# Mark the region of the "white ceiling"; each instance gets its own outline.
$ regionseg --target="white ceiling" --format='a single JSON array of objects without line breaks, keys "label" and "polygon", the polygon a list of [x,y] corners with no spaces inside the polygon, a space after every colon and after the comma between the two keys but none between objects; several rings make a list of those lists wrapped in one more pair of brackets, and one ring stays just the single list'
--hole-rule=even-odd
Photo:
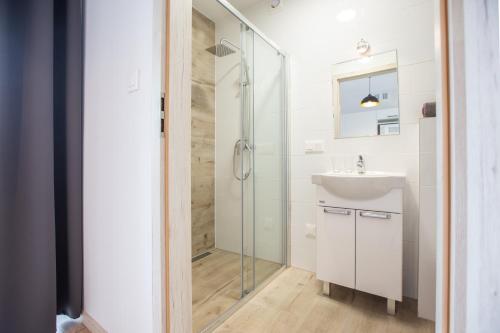
[{"label": "white ceiling", "polygon": [[[226,10],[215,0],[193,0],[193,7],[207,17],[216,23],[220,19],[231,14]],[[256,4],[263,1],[267,2],[269,0],[229,0],[228,2],[234,6],[237,10],[242,11],[247,8]]]},{"label": "white ceiling", "polygon": [[230,3],[234,6],[239,9],[242,8],[246,8],[255,4],[259,2],[268,2],[268,0],[229,0]]}]

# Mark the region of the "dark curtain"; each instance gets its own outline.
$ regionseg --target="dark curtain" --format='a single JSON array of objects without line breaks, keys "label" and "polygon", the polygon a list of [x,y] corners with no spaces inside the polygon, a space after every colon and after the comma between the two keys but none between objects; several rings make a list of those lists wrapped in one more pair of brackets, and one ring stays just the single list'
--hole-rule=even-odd
[{"label": "dark curtain", "polygon": [[83,17],[82,0],[0,0],[0,332],[12,333],[55,332],[57,312],[78,318],[82,309],[83,260],[82,249],[82,92],[83,73],[82,68]]}]

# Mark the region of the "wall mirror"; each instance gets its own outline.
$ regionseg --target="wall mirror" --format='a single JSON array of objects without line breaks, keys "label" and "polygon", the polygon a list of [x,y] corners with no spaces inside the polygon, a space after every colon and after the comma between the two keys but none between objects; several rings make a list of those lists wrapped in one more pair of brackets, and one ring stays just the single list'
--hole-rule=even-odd
[{"label": "wall mirror", "polygon": [[397,52],[392,51],[363,57],[333,65],[333,86],[335,133],[335,138],[346,138],[374,136],[396,135],[400,133],[399,114],[399,98]]}]

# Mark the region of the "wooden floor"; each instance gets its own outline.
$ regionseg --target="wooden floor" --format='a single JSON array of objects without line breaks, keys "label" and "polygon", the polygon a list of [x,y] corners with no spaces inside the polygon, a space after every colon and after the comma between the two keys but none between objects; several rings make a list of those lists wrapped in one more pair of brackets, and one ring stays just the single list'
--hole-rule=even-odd
[{"label": "wooden floor", "polygon": [[86,328],[83,324],[77,324],[77,325],[63,331],[66,333],[91,333],[91,331]]},{"label": "wooden floor", "polygon": [[221,333],[253,333],[326,332],[355,332],[364,333],[379,332],[383,333],[400,332],[434,332],[434,322],[416,318],[416,301],[406,298],[403,303],[398,305],[396,316],[386,315],[386,299],[360,292],[355,292],[349,289],[335,286],[332,290],[332,298],[321,295],[322,285],[312,273],[294,268],[290,268],[286,270],[232,316],[214,332]]},{"label": "wooden floor", "polygon": [[[193,332],[199,332],[215,319],[240,300],[241,292],[241,258],[239,254],[220,250],[210,251],[213,253],[206,257],[196,261],[192,264],[193,286]],[[281,265],[273,262],[257,259],[255,263],[255,278],[257,284],[271,275],[281,267]],[[244,284],[248,287],[252,287],[253,267],[251,263],[250,257],[245,257],[244,272]]]},{"label": "wooden floor", "polygon": [[[434,332],[434,322],[417,318],[416,313],[417,304],[415,300],[405,299],[403,303],[398,305],[396,316],[386,315],[386,299],[336,286],[332,290],[332,297],[328,298],[321,294],[322,286],[321,282],[317,281],[313,273],[289,267],[217,329],[214,333],[310,333],[314,332],[373,333],[430,333]],[[239,299],[240,263],[238,255],[222,251],[216,251],[213,257],[209,256],[193,264],[193,332],[197,332]],[[70,329],[70,333],[91,333],[82,324]],[[259,264],[269,269],[269,275],[273,270],[267,261]]]}]

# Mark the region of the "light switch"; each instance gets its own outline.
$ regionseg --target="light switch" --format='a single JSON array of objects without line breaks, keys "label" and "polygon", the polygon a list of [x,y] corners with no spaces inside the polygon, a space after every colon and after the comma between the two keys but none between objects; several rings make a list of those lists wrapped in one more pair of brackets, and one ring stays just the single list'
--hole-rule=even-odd
[{"label": "light switch", "polygon": [[307,153],[320,153],[325,151],[325,142],[322,140],[306,140],[304,146],[304,151]]},{"label": "light switch", "polygon": [[132,93],[139,90],[140,88],[139,81],[140,83],[140,72],[138,68],[130,73],[128,83],[128,92],[131,93]]}]

